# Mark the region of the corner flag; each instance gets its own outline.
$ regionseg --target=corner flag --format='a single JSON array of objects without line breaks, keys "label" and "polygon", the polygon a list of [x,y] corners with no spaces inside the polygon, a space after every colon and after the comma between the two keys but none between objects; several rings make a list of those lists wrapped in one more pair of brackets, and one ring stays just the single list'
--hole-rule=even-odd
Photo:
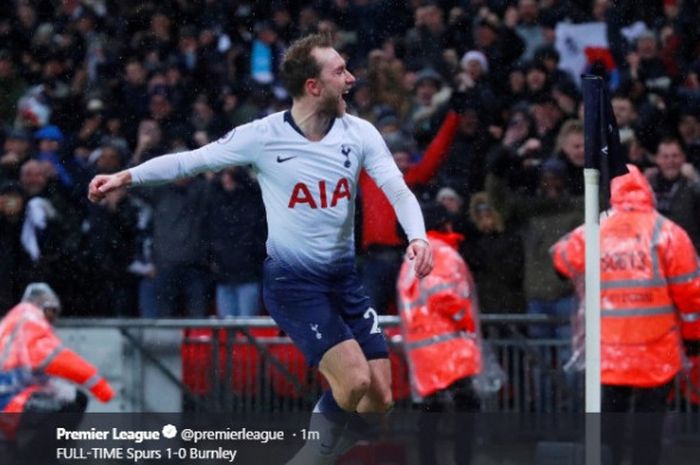
[{"label": "corner flag", "polygon": [[620,148],[619,132],[604,80],[600,76],[584,75],[582,79],[582,85],[585,113],[584,120],[585,142],[585,168],[595,169],[600,172],[600,185],[603,190],[603,198],[607,204],[609,197],[611,180],[617,176],[627,173],[627,169]]},{"label": "corner flag", "polygon": [[602,462],[601,449],[601,432],[600,415],[595,415],[601,413],[601,345],[600,341],[601,327],[600,300],[601,285],[600,268],[600,220],[599,209],[600,205],[599,186],[603,188],[602,198],[607,205],[609,199],[611,179],[627,172],[620,150],[619,133],[604,81],[600,76],[584,75],[583,79],[585,160],[584,170],[585,196],[585,386],[585,408],[586,414],[586,446],[585,461],[586,465],[598,465]]}]

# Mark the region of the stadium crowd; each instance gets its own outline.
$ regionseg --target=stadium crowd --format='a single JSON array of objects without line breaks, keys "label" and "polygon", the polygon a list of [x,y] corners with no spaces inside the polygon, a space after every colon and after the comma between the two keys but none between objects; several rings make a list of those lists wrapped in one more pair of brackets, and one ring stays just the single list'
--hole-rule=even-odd
[{"label": "stadium crowd", "polygon": [[[576,306],[573,286],[556,275],[549,254],[550,246],[583,221],[583,137],[581,95],[577,75],[562,64],[580,47],[573,38],[558,44],[567,26],[595,23],[608,25],[603,47],[586,48],[586,71],[606,77],[626,158],[645,172],[656,194],[658,210],[685,228],[697,250],[700,245],[700,30],[697,0],[648,1],[643,9],[633,0],[446,0],[442,1],[340,0],[250,2],[222,0],[12,0],[0,4],[0,122],[3,143],[0,155],[0,314],[13,307],[28,282],[47,281],[62,297],[66,315],[154,317],[261,314],[260,283],[266,233],[263,208],[254,172],[241,167],[161,186],[112,193],[100,204],[89,204],[84,193],[94,174],[115,172],[159,155],[198,147],[226,136],[236,126],[288,107],[290,100],[279,81],[278,65],[288,43],[315,30],[330,34],[358,80],[347,99],[350,112],[370,121],[380,130],[409,185],[422,201],[438,200],[451,212],[455,229],[466,237],[460,250],[474,274],[482,312],[570,314]],[[361,179],[356,226],[367,291],[380,314],[394,311],[396,283],[405,243],[396,231],[397,222],[371,181]]]}]

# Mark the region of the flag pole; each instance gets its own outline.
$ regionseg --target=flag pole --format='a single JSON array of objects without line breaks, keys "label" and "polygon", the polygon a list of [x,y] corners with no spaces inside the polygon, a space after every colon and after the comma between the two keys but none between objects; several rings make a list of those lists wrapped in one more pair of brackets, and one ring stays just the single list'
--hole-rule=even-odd
[{"label": "flag pole", "polygon": [[584,76],[582,81],[584,100],[584,125],[586,164],[584,169],[585,195],[585,350],[585,445],[586,465],[601,465],[601,425],[600,421],[601,403],[600,348],[600,224],[599,220],[600,154],[603,143],[601,131],[602,87],[604,83],[603,79],[597,76]]},{"label": "flag pole", "polygon": [[586,465],[600,465],[602,457],[601,450],[601,415],[600,352],[600,237],[599,210],[599,170],[587,167],[584,171],[585,189],[585,334],[585,458]]},{"label": "flag pole", "polygon": [[585,263],[585,401],[585,412],[596,414],[601,413],[600,338],[600,237],[599,208],[599,182],[600,174],[598,169],[586,168],[584,172],[585,188],[585,242],[586,246]]}]

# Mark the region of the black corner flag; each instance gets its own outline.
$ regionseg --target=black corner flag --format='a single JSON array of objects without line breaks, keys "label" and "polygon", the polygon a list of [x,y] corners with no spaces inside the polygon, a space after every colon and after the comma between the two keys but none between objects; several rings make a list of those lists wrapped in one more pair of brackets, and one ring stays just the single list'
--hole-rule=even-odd
[{"label": "black corner flag", "polygon": [[628,172],[620,147],[619,132],[608,94],[605,82],[600,76],[590,75],[583,75],[582,79],[584,106],[585,168],[592,168],[600,171],[600,184],[602,191],[601,199],[608,205],[610,191],[610,183],[613,178]]}]

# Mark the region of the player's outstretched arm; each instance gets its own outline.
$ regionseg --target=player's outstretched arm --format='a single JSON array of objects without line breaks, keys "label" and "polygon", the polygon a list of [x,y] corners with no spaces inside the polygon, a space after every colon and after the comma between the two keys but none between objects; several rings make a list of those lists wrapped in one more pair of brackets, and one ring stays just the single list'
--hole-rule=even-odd
[{"label": "player's outstretched arm", "polygon": [[431,249],[428,243],[422,239],[414,239],[408,245],[406,253],[407,258],[414,261],[414,267],[417,278],[422,278],[430,274],[433,268],[433,259]]},{"label": "player's outstretched arm", "polygon": [[158,156],[136,166],[112,175],[98,175],[90,182],[88,197],[93,203],[103,199],[105,194],[114,190],[130,186],[153,185],[164,184],[175,180],[194,176],[207,171],[218,171],[228,166],[254,164],[257,156],[261,149],[262,142],[261,134],[265,133],[265,125],[260,122],[254,122],[236,128],[220,139],[194,150]]},{"label": "player's outstretched arm", "polygon": [[89,185],[88,194],[88,199],[92,202],[97,202],[103,199],[107,193],[121,188],[128,187],[132,181],[132,177],[128,170],[125,170],[114,174],[106,175],[98,175],[93,178]]}]

